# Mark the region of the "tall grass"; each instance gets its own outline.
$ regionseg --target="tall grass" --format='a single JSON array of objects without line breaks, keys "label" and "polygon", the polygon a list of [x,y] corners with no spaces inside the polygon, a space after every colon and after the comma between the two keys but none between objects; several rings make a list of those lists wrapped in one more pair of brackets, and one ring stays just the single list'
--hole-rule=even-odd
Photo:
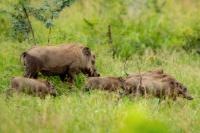
[{"label": "tall grass", "polygon": [[[200,63],[198,55],[194,54],[187,54],[182,51],[177,52],[165,50],[158,51],[156,55],[152,50],[146,51],[144,55],[140,56],[141,61],[138,61],[138,54],[131,57],[127,64],[128,73],[134,72],[138,72],[137,62],[141,62],[140,65],[142,71],[161,68],[175,77],[182,82],[188,87],[189,91],[194,97],[194,101],[188,101],[181,98],[174,102],[164,102],[158,105],[158,99],[154,98],[150,98],[146,99],[142,98],[130,98],[126,97],[119,99],[117,94],[113,93],[103,92],[95,90],[89,93],[82,91],[83,78],[78,77],[75,86],[71,89],[69,89],[67,84],[60,81],[58,77],[47,78],[54,84],[60,95],[56,98],[48,97],[44,100],[38,98],[25,95],[16,95],[8,99],[5,96],[4,91],[10,87],[10,78],[13,76],[23,75],[23,68],[19,58],[20,54],[30,46],[24,42],[24,44],[8,42],[2,42],[0,53],[1,66],[0,68],[1,72],[0,91],[1,89],[0,102],[0,119],[2,123],[0,126],[0,132],[85,132],[141,132],[160,132],[164,131],[169,132],[188,132],[195,133],[199,131],[200,114],[199,107],[200,98],[199,97],[200,93],[199,89],[200,71],[199,67]],[[119,59],[113,59],[110,53],[108,53],[108,47],[100,46],[93,49],[97,56],[97,68],[102,75],[110,75],[123,76],[123,62]],[[46,78],[48,77],[40,77],[41,78]]]},{"label": "tall grass", "polygon": [[[0,110],[0,132],[69,132],[98,133],[111,132],[115,133],[120,132],[124,133],[131,132],[141,133],[146,132],[161,133],[159,132],[182,133],[198,133],[200,130],[200,101],[199,97],[200,93],[200,64],[199,55],[192,51],[186,52],[182,49],[198,48],[199,30],[200,27],[199,22],[200,9],[198,8],[200,4],[199,0],[166,0],[166,3],[159,12],[155,8],[155,0],[112,0],[108,1],[102,0],[78,0],[70,7],[65,9],[61,14],[59,18],[55,20],[55,25],[52,30],[51,44],[58,45],[61,43],[78,42],[83,44],[89,46],[96,55],[96,61],[97,69],[103,77],[109,75],[120,76],[124,76],[126,72],[130,73],[134,72],[138,72],[138,63],[141,71],[145,71],[159,68],[172,75],[185,85],[195,100],[190,101],[180,98],[175,102],[165,101],[158,105],[158,99],[154,98],[145,99],[140,97],[136,98],[124,97],[120,99],[117,94],[94,90],[89,93],[83,91],[84,81],[85,77],[82,75],[77,76],[75,85],[71,88],[66,83],[62,83],[58,77],[45,77],[41,75],[38,77],[47,79],[54,84],[59,94],[57,98],[49,97],[43,100],[23,94],[7,98],[4,91],[10,87],[10,77],[23,75],[23,64],[20,60],[20,54],[33,46],[26,41],[20,43],[12,39],[10,35],[12,32],[8,19],[4,15],[0,14],[0,20],[5,26],[0,25]],[[43,24],[31,17],[32,22],[38,45],[47,45],[48,33]],[[112,58],[111,44],[108,44],[107,28],[110,24],[112,28],[113,45],[117,51],[116,58]],[[42,0],[32,1],[35,6],[41,4]],[[126,57],[129,57],[126,64],[126,70],[124,70],[124,65]]]}]

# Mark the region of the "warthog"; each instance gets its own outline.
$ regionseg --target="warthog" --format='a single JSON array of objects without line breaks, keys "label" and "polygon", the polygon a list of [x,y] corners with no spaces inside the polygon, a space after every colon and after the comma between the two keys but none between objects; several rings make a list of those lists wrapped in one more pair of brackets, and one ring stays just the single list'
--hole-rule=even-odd
[{"label": "warthog", "polygon": [[173,98],[173,100],[176,100],[177,96],[181,96],[189,100],[192,100],[193,98],[188,92],[186,87],[181,83],[176,80],[176,79],[169,75],[164,73],[163,71],[157,70],[155,71],[151,71],[144,73],[139,74],[135,74],[129,75],[125,81],[126,90],[126,94],[130,94],[131,93],[135,95],[139,94],[140,95],[151,95],[159,98],[163,98],[168,97]]},{"label": "warthog", "polygon": [[59,75],[61,80],[64,81],[66,77],[66,75],[68,76],[68,80],[72,82],[74,79],[75,75],[81,72],[87,75],[92,77],[99,76],[99,75],[96,70],[95,61],[95,55],[91,53],[90,49],[87,47],[79,45],[73,44],[67,44],[69,45],[51,46],[38,46],[34,47],[27,51],[22,54],[21,56],[23,59],[25,67],[25,77],[33,78],[37,78],[38,74],[38,72],[40,72],[44,75],[52,76],[53,75]]},{"label": "warthog", "polygon": [[124,79],[120,77],[91,77],[89,78],[88,79],[86,85],[86,89],[98,89],[112,91],[116,91],[121,88],[124,88]]},{"label": "warthog", "polygon": [[43,80],[39,80],[27,78],[21,77],[15,77],[11,79],[11,88],[7,91],[8,93],[15,92],[23,92],[31,95],[38,96],[41,98],[45,98],[45,96],[49,94],[53,96],[56,96],[57,95],[57,91],[56,90],[53,86],[52,84],[47,81]]}]

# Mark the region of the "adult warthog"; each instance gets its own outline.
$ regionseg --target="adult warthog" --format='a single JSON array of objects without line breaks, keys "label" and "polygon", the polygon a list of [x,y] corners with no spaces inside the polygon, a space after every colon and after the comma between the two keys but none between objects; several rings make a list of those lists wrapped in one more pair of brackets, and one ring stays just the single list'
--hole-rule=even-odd
[{"label": "adult warthog", "polygon": [[89,76],[90,77],[94,77],[99,76],[99,75],[96,70],[95,61],[95,56],[88,47],[82,46],[83,45],[71,44],[67,44],[69,45],[51,46],[38,46],[34,47],[27,51],[23,53],[22,54],[21,56],[24,62],[25,68],[25,77],[33,78],[37,78],[38,74],[38,72],[40,72],[44,75],[46,75],[51,76],[56,75],[60,76],[60,78],[63,82],[65,79],[67,75],[68,77],[68,81],[72,82],[74,79],[76,74],[80,73],[81,72]]}]

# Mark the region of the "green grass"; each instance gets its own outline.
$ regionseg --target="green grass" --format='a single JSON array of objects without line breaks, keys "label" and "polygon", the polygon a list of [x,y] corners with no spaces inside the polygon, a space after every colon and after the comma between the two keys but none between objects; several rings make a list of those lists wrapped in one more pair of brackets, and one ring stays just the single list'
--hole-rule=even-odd
[{"label": "green grass", "polygon": [[[11,25],[9,16],[0,12],[0,112],[0,133],[27,132],[38,132],[97,133],[154,133],[196,133],[200,132],[200,56],[195,53],[196,48],[199,48],[200,28],[200,13],[200,0],[167,0],[165,5],[160,12],[156,12],[153,0],[83,0],[78,0],[70,7],[65,9],[55,21],[50,40],[51,44],[58,45],[62,43],[77,42],[89,46],[96,55],[96,60],[97,70],[104,76],[124,76],[124,60],[128,55],[130,57],[127,63],[127,73],[138,72],[138,63],[141,71],[146,71],[156,69],[162,69],[167,73],[173,76],[187,87],[194,99],[190,101],[180,98],[175,102],[165,101],[158,105],[158,99],[154,98],[134,98],[124,97],[120,99],[117,94],[94,90],[89,93],[83,91],[83,79],[82,75],[77,77],[76,84],[71,90],[67,83],[62,83],[58,77],[48,77],[40,76],[40,78],[47,79],[54,84],[59,94],[57,98],[49,97],[43,100],[36,97],[28,96],[23,94],[14,96],[7,99],[4,92],[10,87],[10,81],[11,77],[24,75],[23,64],[20,60],[20,54],[33,46],[26,41],[20,43],[12,37],[13,31]],[[32,23],[38,45],[47,45],[48,31],[43,24],[31,16],[30,19]],[[112,28],[113,44],[117,49],[117,55],[115,59],[112,58],[111,48],[108,43],[107,28],[109,24]],[[7,3],[7,1],[1,1],[0,8],[12,11],[12,6]],[[31,3],[36,6],[41,4],[43,0],[31,0]],[[188,48],[187,53],[182,49],[183,47]],[[9,0],[9,2],[17,2],[14,0]]]},{"label": "green grass", "polygon": [[[138,72],[137,66],[137,62],[139,62],[142,71],[150,70],[158,68],[163,68],[168,73],[174,76],[188,87],[190,93],[194,96],[194,100],[190,101],[180,98],[175,102],[170,102],[170,107],[167,101],[160,104],[158,104],[158,99],[154,98],[145,99],[143,98],[136,98],[136,99],[125,97],[119,100],[117,94],[99,91],[96,90],[89,93],[83,91],[79,88],[74,87],[71,91],[66,84],[61,82],[58,77],[47,78],[55,85],[60,94],[57,98],[48,97],[44,100],[35,97],[24,95],[15,95],[7,100],[3,91],[9,88],[10,80],[11,77],[16,76],[23,75],[23,66],[19,58],[20,53],[29,48],[30,46],[25,43],[2,42],[0,53],[1,73],[0,88],[1,92],[0,97],[0,122],[0,132],[82,132],[97,132],[101,133],[106,132],[145,132],[176,132],[197,133],[200,129],[199,125],[200,123],[200,101],[199,97],[200,79],[200,63],[199,56],[194,54],[187,54],[184,52],[170,52],[163,49],[154,54],[150,50],[140,57],[143,60],[138,61],[138,55],[133,55],[127,64],[128,72]],[[123,62],[119,59],[112,59],[110,54],[107,51],[107,46],[93,47],[93,49],[97,54],[97,68],[102,75],[110,75],[123,76]],[[40,77],[44,79],[48,77]]]}]

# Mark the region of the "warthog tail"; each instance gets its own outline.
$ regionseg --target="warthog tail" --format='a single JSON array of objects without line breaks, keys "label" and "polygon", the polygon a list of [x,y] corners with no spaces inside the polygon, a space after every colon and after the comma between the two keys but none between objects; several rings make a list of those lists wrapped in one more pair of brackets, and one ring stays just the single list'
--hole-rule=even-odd
[{"label": "warthog tail", "polygon": [[24,52],[20,55],[20,61],[22,64],[22,61],[25,66],[24,58],[25,58],[27,54],[28,53]]}]

